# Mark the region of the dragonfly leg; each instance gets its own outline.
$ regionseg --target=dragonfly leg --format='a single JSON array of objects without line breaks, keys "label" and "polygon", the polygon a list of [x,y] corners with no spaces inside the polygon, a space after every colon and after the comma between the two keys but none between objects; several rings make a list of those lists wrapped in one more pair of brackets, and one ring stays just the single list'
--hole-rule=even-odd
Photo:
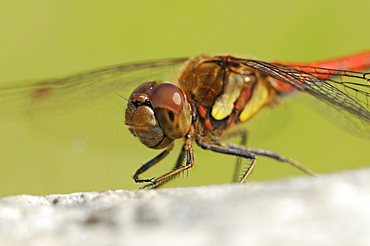
[{"label": "dragonfly leg", "polygon": [[133,178],[136,183],[149,182],[153,182],[151,181],[155,178],[147,179],[141,179],[140,180],[139,175],[143,173],[156,164],[166,157],[173,148],[175,144],[171,144],[168,148],[163,151],[158,155],[140,167],[133,176]]},{"label": "dragonfly leg", "polygon": [[[227,132],[225,135],[225,139],[227,139],[233,137],[240,137],[241,139],[239,144],[242,146],[245,146],[247,142],[247,131],[243,129],[238,129],[238,130],[230,132]],[[244,160],[240,157],[237,157],[233,174],[232,181],[233,182],[237,182],[241,179],[240,174],[242,173],[241,168],[242,170],[242,160]]]},{"label": "dragonfly leg", "polygon": [[[139,188],[142,189],[150,187],[157,188],[163,183],[167,182],[172,178],[186,170],[193,167],[194,165],[194,154],[192,146],[192,144],[193,128],[191,128],[186,137],[186,139],[179,156],[174,169],[164,174],[157,178],[149,180],[150,183],[149,183]],[[186,164],[182,165],[184,159],[186,159]]]},{"label": "dragonfly leg", "polygon": [[312,176],[319,176],[319,175],[311,170],[300,163],[299,162],[273,151],[269,150],[252,148],[228,143],[225,143],[226,146],[230,148],[241,149],[248,152],[258,155],[269,157],[277,160],[281,162],[285,162],[290,164],[305,173]]},{"label": "dragonfly leg", "polygon": [[[176,170],[180,168],[182,166],[185,159],[186,150],[185,145],[184,143],[183,146],[176,162],[175,165],[172,170]],[[158,184],[152,186],[153,190],[154,189],[158,188],[162,186],[166,183],[171,180],[169,177],[168,179],[161,181],[163,182],[157,183]]]},{"label": "dragonfly leg", "polygon": [[228,146],[228,144],[221,143],[215,144],[206,143],[201,141],[201,139],[197,139],[197,143],[201,148],[224,154],[235,156],[241,158],[247,159],[252,161],[251,163],[238,181],[240,183],[244,182],[251,173],[253,170],[257,161],[257,157],[255,154],[248,151],[242,146],[236,145],[232,145]]}]

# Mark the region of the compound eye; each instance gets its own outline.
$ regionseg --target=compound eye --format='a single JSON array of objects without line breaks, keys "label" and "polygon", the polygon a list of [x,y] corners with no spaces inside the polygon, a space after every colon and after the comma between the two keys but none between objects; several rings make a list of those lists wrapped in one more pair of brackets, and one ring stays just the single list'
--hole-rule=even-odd
[{"label": "compound eye", "polygon": [[150,100],[153,107],[154,108],[160,108],[169,110],[177,113],[181,111],[183,107],[184,101],[184,95],[182,91],[175,85],[167,83],[163,83],[153,87],[148,93],[148,96]]},{"label": "compound eye", "polygon": [[129,99],[130,101],[134,101],[135,99],[135,97],[139,96],[141,94],[147,94],[149,90],[157,84],[156,82],[147,82],[138,86],[131,94]]},{"label": "compound eye", "polygon": [[189,129],[191,122],[191,118],[190,107],[183,92],[182,92],[180,88],[175,85],[167,83],[165,83],[153,87],[148,93],[148,97],[155,112],[156,117],[163,130],[167,136],[173,139],[177,139],[185,136]]}]

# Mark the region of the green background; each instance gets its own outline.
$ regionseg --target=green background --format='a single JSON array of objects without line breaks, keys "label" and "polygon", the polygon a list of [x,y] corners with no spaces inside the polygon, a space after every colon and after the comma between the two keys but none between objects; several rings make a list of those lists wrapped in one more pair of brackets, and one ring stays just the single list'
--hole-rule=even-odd
[{"label": "green background", "polygon": [[[0,82],[51,77],[122,63],[210,54],[254,55],[260,59],[268,61],[310,61],[339,56],[367,49],[370,45],[369,16],[370,0],[336,1],[125,1],[24,1],[3,1],[0,6]],[[139,186],[132,181],[131,176],[140,165],[156,155],[157,151],[148,149],[133,141],[128,145],[110,145],[101,140],[101,145],[78,153],[66,144],[59,129],[45,133],[36,123],[21,115],[9,116],[3,110],[2,118],[11,118],[6,124],[0,121],[0,195],[65,193],[83,191],[100,191],[110,189],[134,189]],[[272,118],[280,122],[271,128],[275,121],[267,125],[268,131],[258,130],[262,133],[253,138],[253,128],[249,145],[278,151],[303,163],[315,171],[322,173],[368,165],[368,142],[345,133],[303,105],[291,105],[280,117],[278,112]],[[234,159],[195,148],[197,166],[182,178],[174,180],[169,186],[187,186],[230,182]],[[250,180],[263,180],[301,174],[291,167],[265,158],[259,158],[259,162]],[[170,157],[145,177],[157,176],[171,167],[177,155],[176,150]],[[97,131],[109,129],[119,124],[108,124]],[[114,141],[132,141],[118,135]]]}]

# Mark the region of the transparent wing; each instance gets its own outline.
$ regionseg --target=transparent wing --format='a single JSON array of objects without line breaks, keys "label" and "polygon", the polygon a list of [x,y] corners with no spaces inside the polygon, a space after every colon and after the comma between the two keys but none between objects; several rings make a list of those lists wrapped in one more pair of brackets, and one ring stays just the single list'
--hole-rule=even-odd
[{"label": "transparent wing", "polygon": [[136,86],[144,82],[156,80],[162,81],[176,78],[180,65],[187,59],[174,59],[159,61],[115,66],[61,78],[37,81],[29,81],[0,84],[0,124],[31,124],[40,134],[45,133],[54,135],[71,143],[81,140],[91,145],[91,143],[110,148],[115,145],[124,145],[124,137],[128,131],[124,125],[124,112],[127,101],[123,98],[128,98]]},{"label": "transparent wing", "polygon": [[[281,82],[288,84],[300,92],[305,92],[314,98],[320,100],[311,105],[326,114],[339,125],[362,137],[370,138],[370,82],[369,73],[321,68],[305,66],[296,66],[292,67],[276,63],[268,63],[259,61],[242,59],[236,59],[239,63],[262,72],[276,79]],[[328,108],[326,104],[331,105]]]}]

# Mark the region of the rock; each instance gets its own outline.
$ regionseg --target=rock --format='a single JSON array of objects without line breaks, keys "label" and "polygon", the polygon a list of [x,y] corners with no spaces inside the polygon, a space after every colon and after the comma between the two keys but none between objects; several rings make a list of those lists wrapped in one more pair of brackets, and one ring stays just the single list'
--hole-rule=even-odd
[{"label": "rock", "polygon": [[244,184],[232,184],[156,190],[85,192],[62,195],[35,196],[23,195],[0,198],[0,245],[7,245],[152,245],[301,245],[370,245],[370,168],[354,171],[346,171],[325,176],[321,178],[302,177],[266,182],[251,182]]}]

